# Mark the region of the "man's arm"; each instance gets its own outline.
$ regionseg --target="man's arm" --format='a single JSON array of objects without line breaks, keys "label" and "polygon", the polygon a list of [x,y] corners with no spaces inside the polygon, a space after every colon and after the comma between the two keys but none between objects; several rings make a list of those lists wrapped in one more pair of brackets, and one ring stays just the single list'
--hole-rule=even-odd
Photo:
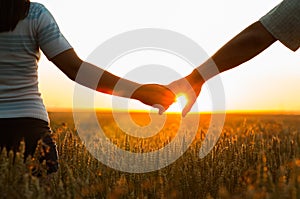
[{"label": "man's arm", "polygon": [[192,72],[191,77],[196,78],[195,80],[203,80],[199,75],[203,73],[205,74],[205,81],[218,74],[216,73],[212,73],[209,66],[213,63],[218,67],[219,73],[226,71],[240,65],[241,64],[246,62],[256,56],[267,48],[276,41],[276,40],[259,21],[254,23],[245,29],[237,35],[217,51],[211,58],[211,60],[208,60]]},{"label": "man's arm", "polygon": [[[169,85],[171,89],[177,94],[182,92],[186,93],[188,98],[188,102],[183,110],[183,117],[189,112],[197,98],[200,92],[202,86],[204,82],[218,74],[233,68],[251,59],[267,48],[277,40],[266,30],[262,24],[259,21],[254,23],[245,29],[237,35],[222,47],[210,58],[205,62],[195,69],[191,74],[186,77],[181,79],[174,82]],[[214,66],[217,66],[218,70],[216,70]]]}]

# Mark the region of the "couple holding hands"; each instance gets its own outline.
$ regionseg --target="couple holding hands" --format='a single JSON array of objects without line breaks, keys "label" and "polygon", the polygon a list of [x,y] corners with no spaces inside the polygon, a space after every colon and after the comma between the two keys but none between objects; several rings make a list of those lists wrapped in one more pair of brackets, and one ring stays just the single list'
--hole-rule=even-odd
[{"label": "couple holding hands", "polygon": [[[72,47],[61,33],[52,15],[42,4],[31,2],[27,0],[0,0],[0,132],[0,145],[1,149],[5,147],[9,150],[18,151],[20,140],[25,139],[25,158],[34,153],[38,140],[42,139],[45,144],[49,146],[44,158],[47,163],[48,173],[57,171],[58,166],[56,146],[51,136],[48,115],[38,89],[37,63],[40,57],[40,48],[48,59],[52,62],[68,77],[74,81],[80,68],[84,67],[87,74],[102,74],[97,86],[97,91],[138,100],[145,104],[158,108],[161,115],[176,99],[176,95],[183,93],[188,99],[182,113],[183,117],[189,112],[197,98],[205,81],[225,71],[233,68],[253,58],[278,40],[293,51],[298,50],[300,43],[300,0],[285,0],[260,19],[247,27],[229,41],[207,60],[196,68],[188,75],[167,85],[149,84],[142,85],[114,75],[90,63],[85,62],[80,59]],[[90,87],[84,80],[77,83]],[[217,66],[218,71],[211,70],[212,66]]]}]

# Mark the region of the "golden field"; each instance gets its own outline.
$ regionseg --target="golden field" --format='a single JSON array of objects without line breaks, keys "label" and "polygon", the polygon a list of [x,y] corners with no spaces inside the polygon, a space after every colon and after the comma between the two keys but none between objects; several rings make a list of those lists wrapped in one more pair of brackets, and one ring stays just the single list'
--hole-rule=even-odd
[{"label": "golden field", "polygon": [[[173,163],[159,170],[146,173],[126,173],[108,167],[93,157],[87,150],[74,127],[72,113],[59,113],[53,112],[49,114],[51,121],[51,125],[58,147],[60,167],[57,173],[46,176],[44,168],[45,164],[38,164],[39,149],[34,158],[29,159],[23,164],[22,153],[18,153],[13,164],[13,154],[6,155],[6,151],[2,151],[0,158],[0,188],[1,198],[127,198],[138,198],[142,199],[163,198],[248,198],[300,198],[300,116],[296,115],[254,114],[227,114],[225,123],[222,133],[216,145],[208,155],[201,159],[199,155],[201,144],[206,135],[211,116],[207,114],[201,115],[196,137],[191,145],[185,153]],[[149,138],[140,138],[128,135],[120,129],[109,112],[97,113],[98,120],[107,138],[119,148],[136,153],[144,153],[160,149],[172,141],[178,131],[181,119],[179,115],[171,114],[165,116],[166,120],[162,129],[155,135]],[[130,113],[131,119],[140,127],[146,126],[155,117],[162,117],[143,113]],[[39,168],[44,174],[40,177],[36,177],[31,174],[33,168]],[[97,145],[97,139],[92,137],[94,147],[101,150],[109,156],[109,151]],[[184,127],[187,133],[195,130],[193,125]],[[197,115],[190,114],[187,119],[192,121]],[[122,164],[126,164],[125,160],[118,160]],[[123,113],[119,113],[121,117]]]}]

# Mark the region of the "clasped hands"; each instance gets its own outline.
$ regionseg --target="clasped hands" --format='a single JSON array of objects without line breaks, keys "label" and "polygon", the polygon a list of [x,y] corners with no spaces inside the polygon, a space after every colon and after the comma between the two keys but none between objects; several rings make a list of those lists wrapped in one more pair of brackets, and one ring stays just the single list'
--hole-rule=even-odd
[{"label": "clasped hands", "polygon": [[201,77],[197,71],[193,71],[190,75],[177,80],[167,85],[151,84],[145,84],[140,86],[133,94],[132,98],[136,99],[147,105],[154,107],[159,109],[159,114],[161,114],[167,110],[171,104],[175,102],[177,96],[182,94],[186,96],[187,102],[184,107],[182,111],[182,116],[184,117],[190,111],[198,96],[204,83],[204,81]]}]

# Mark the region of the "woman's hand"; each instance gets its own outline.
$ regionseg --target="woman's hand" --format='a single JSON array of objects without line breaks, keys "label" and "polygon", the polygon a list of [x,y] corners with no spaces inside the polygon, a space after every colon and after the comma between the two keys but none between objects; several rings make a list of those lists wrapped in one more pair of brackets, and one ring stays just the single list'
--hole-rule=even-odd
[{"label": "woman's hand", "polygon": [[133,93],[131,98],[136,99],[147,105],[149,105],[155,108],[159,108],[159,114],[161,114],[168,109],[171,104],[174,103],[176,97],[174,93],[168,88],[166,86],[155,84],[146,84],[141,86],[137,89]]}]

